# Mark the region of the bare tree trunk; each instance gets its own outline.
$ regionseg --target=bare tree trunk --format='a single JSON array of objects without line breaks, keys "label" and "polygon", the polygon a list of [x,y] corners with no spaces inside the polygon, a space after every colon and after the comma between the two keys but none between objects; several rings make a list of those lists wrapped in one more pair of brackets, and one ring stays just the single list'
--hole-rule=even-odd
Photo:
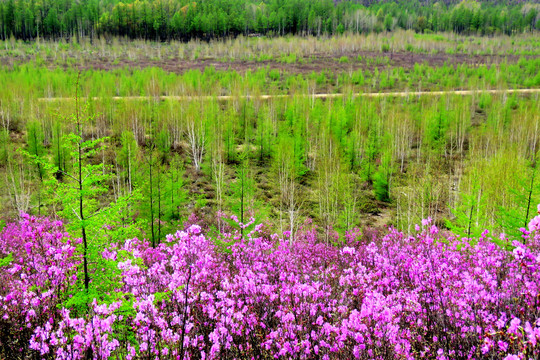
[{"label": "bare tree trunk", "polygon": [[200,169],[202,162],[205,149],[205,133],[202,125],[196,126],[195,121],[188,123],[187,128],[187,135],[190,146],[190,151],[194,166],[196,171],[200,171]]},{"label": "bare tree trunk", "polygon": [[[216,158],[215,156],[212,163],[212,168],[216,189],[216,198],[218,211],[220,214],[222,210],[223,198],[223,194],[224,174],[225,176],[224,170],[224,166],[223,162]],[[221,232],[221,221],[219,217],[218,222],[218,231]]]},{"label": "bare tree trunk", "polygon": [[153,157],[152,159],[153,154],[151,153],[150,152],[149,159],[149,174],[150,196],[150,215],[151,231],[152,247],[155,247],[155,240],[154,221],[154,217],[153,200],[154,202],[153,195],[153,174],[152,165]]},{"label": "bare tree trunk", "polygon": [[26,180],[24,176],[24,170],[22,164],[19,164],[19,167],[17,175],[14,171],[13,167],[10,162],[8,162],[7,171],[5,176],[6,180],[6,184],[8,184],[8,189],[11,194],[13,201],[14,206],[18,213],[27,212],[29,208],[30,204],[30,189],[25,187]]}]

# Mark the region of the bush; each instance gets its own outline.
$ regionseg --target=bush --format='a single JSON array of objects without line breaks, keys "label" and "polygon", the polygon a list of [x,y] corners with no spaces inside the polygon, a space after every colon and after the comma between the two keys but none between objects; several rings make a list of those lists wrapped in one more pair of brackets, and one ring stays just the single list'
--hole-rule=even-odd
[{"label": "bush", "polygon": [[26,217],[19,223],[8,225],[0,237],[0,253],[13,255],[12,265],[0,267],[0,307],[2,356],[9,359],[24,350],[29,356],[65,359],[101,358],[158,358],[162,359],[203,358],[291,358],[356,359],[435,358],[513,358],[518,354],[526,358],[537,358],[540,354],[540,324],[538,320],[540,283],[540,219],[538,215],[522,233],[528,245],[515,241],[511,251],[498,247],[484,233],[480,239],[460,239],[442,232],[428,220],[424,220],[413,237],[391,228],[384,237],[361,241],[359,231],[347,232],[344,248],[339,248],[319,242],[316,229],[306,227],[297,232],[294,243],[278,235],[265,235],[263,225],[257,225],[245,238],[230,229],[216,237],[221,244],[231,243],[228,252],[221,251],[194,225],[167,237],[167,243],[151,249],[146,241],[130,240],[121,246],[113,246],[103,252],[104,258],[116,261],[121,274],[126,300],[107,304],[90,303],[88,313],[73,318],[69,308],[61,308],[61,296],[74,280],[72,272],[79,259],[58,223]]}]

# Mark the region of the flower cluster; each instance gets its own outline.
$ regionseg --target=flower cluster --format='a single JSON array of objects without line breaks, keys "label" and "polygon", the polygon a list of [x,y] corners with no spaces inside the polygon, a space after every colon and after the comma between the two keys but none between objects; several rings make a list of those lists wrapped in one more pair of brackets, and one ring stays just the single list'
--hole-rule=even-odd
[{"label": "flower cluster", "polygon": [[[0,358],[10,358],[2,355],[13,354],[25,354],[29,349],[30,339],[33,335],[34,330],[40,327],[52,328],[58,315],[58,307],[77,279],[77,265],[79,261],[75,251],[75,247],[68,234],[64,230],[62,222],[36,218],[23,214],[19,223],[8,224],[0,235],[0,258],[10,256],[13,260],[4,266],[0,267]],[[49,351],[47,343],[41,343],[33,346],[38,352],[45,353]]]},{"label": "flower cluster", "polygon": [[[10,338],[1,338],[10,351],[20,351],[14,347],[61,359],[106,358],[147,359],[241,359],[264,358],[331,359],[419,359],[488,358],[521,359],[538,358],[540,354],[540,233],[535,227],[527,234],[527,245],[516,241],[510,251],[497,246],[485,233],[478,239],[460,239],[433,226],[429,220],[424,221],[413,237],[391,228],[385,236],[362,241],[359,230],[348,232],[342,248],[319,242],[317,229],[307,227],[297,232],[293,244],[284,236],[262,234],[260,225],[244,237],[234,232],[219,234],[220,243],[232,243],[226,250],[204,235],[200,225],[188,225],[185,231],[178,231],[157,247],[152,249],[147,242],[134,239],[104,251],[103,256],[114,261],[120,271],[123,300],[107,305],[92,302],[86,315],[70,318],[70,309],[50,306],[47,299],[61,297],[72,282],[77,259],[68,237],[59,230],[62,225],[42,220],[36,223],[26,216],[19,224],[10,225],[0,238],[0,254],[12,253],[15,260],[7,267],[0,268],[0,315],[4,316],[2,325],[14,332],[24,329],[26,343]],[[19,315],[16,319],[10,316],[15,306]],[[8,245],[33,243],[30,247]]]}]

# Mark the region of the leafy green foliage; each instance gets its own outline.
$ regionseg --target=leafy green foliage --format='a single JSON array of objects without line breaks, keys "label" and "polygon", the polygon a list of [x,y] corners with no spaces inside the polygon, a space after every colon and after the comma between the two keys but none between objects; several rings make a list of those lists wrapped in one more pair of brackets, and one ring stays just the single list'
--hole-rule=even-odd
[{"label": "leafy green foliage", "polygon": [[0,258],[0,267],[5,267],[10,265],[10,264],[13,260],[13,255],[10,253],[8,254],[2,258]]},{"label": "leafy green foliage", "polygon": [[468,1],[457,4],[426,4],[418,2],[364,2],[365,7],[354,1],[344,1],[337,4],[323,0],[309,1],[291,0],[284,3],[277,0],[269,0],[262,4],[252,0],[241,0],[192,2],[188,0],[176,0],[168,3],[165,11],[163,3],[158,1],[138,2],[127,5],[119,0],[98,3],[90,2],[77,3],[43,2],[34,3],[27,0],[8,0],[0,3],[0,39],[7,40],[11,36],[25,40],[46,37],[54,38],[72,36],[78,41],[81,36],[108,34],[137,38],[167,40],[171,38],[181,39],[226,37],[242,34],[294,34],[307,33],[312,35],[329,34],[342,34],[347,31],[390,31],[396,28],[409,29],[413,23],[416,31],[422,33],[445,31],[453,31],[457,33],[476,33],[490,35],[497,32],[508,34],[538,30],[537,7],[527,7],[521,4],[508,4]]},{"label": "leafy green foliage", "polygon": [[374,181],[373,186],[375,195],[377,200],[385,202],[390,202],[390,181],[393,171],[391,157],[389,154],[385,154],[382,158],[382,162],[374,176]]},{"label": "leafy green foliage", "polygon": [[[103,70],[81,72],[80,87],[96,98],[89,99],[88,112],[99,114],[84,121],[82,135],[67,115],[73,110],[73,99],[51,99],[73,96],[74,71],[45,68],[40,61],[0,69],[5,85],[0,91],[2,129],[6,129],[6,162],[0,166],[0,209],[5,218],[14,218],[21,211],[67,217],[69,229],[80,236],[84,225],[100,243],[110,243],[126,237],[153,238],[156,245],[193,212],[221,230],[215,211],[246,218],[253,216],[282,230],[301,225],[295,217],[308,216],[328,233],[366,224],[393,223],[408,229],[429,215],[440,224],[446,218],[463,233],[486,227],[504,230],[519,223],[527,210],[525,195],[529,180],[530,160],[537,149],[538,111],[534,95],[482,92],[486,88],[502,89],[524,87],[536,74],[540,60],[531,58],[517,59],[490,66],[412,64],[408,67],[393,67],[389,56],[348,57],[351,70],[297,74],[284,69],[264,68],[243,72],[210,69],[174,74],[159,68]],[[212,56],[212,44],[201,43],[132,44],[114,39],[91,50],[85,45],[46,42],[34,49],[31,44],[7,43],[9,51],[44,54],[57,46],[59,59],[71,52],[78,56],[100,50],[116,58],[121,51],[141,59],[143,51],[153,58]],[[250,38],[215,44],[216,54],[231,53],[227,59],[238,59],[237,49],[287,49],[272,58],[296,54],[296,60],[319,61],[308,57],[310,40],[315,48],[335,49],[334,39]],[[402,39],[413,45],[412,58],[440,43],[440,50],[448,47],[453,35],[402,33],[376,36],[344,34],[338,42],[347,55],[358,39],[370,39],[374,42],[359,48],[403,50]],[[536,43],[525,34],[514,39],[466,37],[463,47],[487,49],[494,44],[516,42],[521,53]],[[189,134],[192,123],[203,147],[201,169],[194,169]],[[407,91],[451,90],[459,87],[476,90],[468,95],[411,95]],[[363,92],[376,93],[388,88],[392,91],[406,90],[404,96],[364,96]],[[83,163],[83,191],[77,190],[78,164]],[[85,220],[81,222],[75,214],[82,194]],[[471,204],[480,191],[482,203],[470,215]],[[107,230],[97,222],[111,219],[115,225]],[[114,96],[148,95],[152,98],[110,98]],[[34,161],[29,161],[15,149],[25,149]],[[479,180],[476,193],[469,184],[475,176]],[[178,101],[156,97],[164,95],[179,95]],[[291,46],[290,41],[302,42],[302,50]],[[383,10],[383,21],[389,13],[396,20],[395,12]],[[538,187],[533,187],[531,199],[538,198]],[[82,158],[79,162],[77,146],[82,145]],[[503,54],[509,49],[497,48],[494,54]],[[286,175],[279,181],[280,167]],[[152,167],[152,185],[150,190],[150,163]],[[331,59],[338,65],[340,54]],[[321,91],[331,95],[320,98]],[[244,202],[241,196],[244,178]]]}]

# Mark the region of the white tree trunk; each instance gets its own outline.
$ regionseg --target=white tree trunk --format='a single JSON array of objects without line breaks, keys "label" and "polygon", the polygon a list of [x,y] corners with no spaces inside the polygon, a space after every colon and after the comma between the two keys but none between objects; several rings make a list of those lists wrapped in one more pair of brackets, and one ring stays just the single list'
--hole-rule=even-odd
[{"label": "white tree trunk", "polygon": [[200,171],[201,166],[205,149],[205,135],[203,127],[201,125],[197,126],[194,121],[187,124],[187,134],[188,140],[190,147],[190,152],[194,166],[196,171]]}]

